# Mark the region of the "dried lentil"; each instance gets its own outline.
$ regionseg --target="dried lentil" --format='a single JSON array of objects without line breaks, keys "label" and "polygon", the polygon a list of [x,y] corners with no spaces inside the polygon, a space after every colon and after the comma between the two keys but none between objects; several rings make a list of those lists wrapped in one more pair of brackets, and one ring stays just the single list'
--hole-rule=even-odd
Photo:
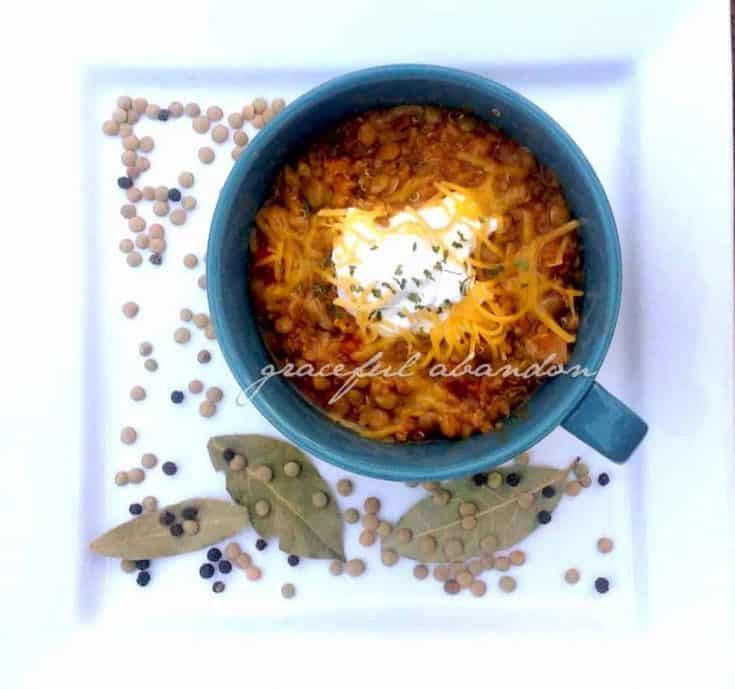
[{"label": "dried lentil", "polygon": [[217,387],[211,387],[206,390],[206,398],[211,402],[216,403],[220,402],[223,398],[223,393],[221,389]]},{"label": "dried lentil", "polygon": [[326,507],[328,503],[328,496],[322,491],[318,491],[312,494],[312,504],[318,509],[322,509]]},{"label": "dried lentil", "polygon": [[186,254],[183,259],[184,266],[190,269],[195,268],[198,263],[197,257],[193,254]]},{"label": "dried lentil", "polygon": [[174,335],[174,341],[179,344],[183,344],[188,343],[191,337],[191,333],[188,329],[184,327],[180,327],[175,330]]},{"label": "dried lentil", "polygon": [[336,487],[337,487],[337,492],[342,496],[348,496],[352,494],[354,488],[353,484],[351,480],[346,478],[338,480]]},{"label": "dried lentil", "polygon": [[418,543],[419,551],[424,555],[431,555],[436,551],[437,547],[437,541],[432,535],[426,535],[421,537]]},{"label": "dried lentil", "polygon": [[446,565],[438,565],[434,567],[433,576],[436,581],[443,582],[447,581],[449,577],[449,567]]},{"label": "dried lentil", "polygon": [[252,565],[246,569],[246,575],[248,579],[252,581],[256,581],[260,579],[262,575],[260,568]]},{"label": "dried lentil", "polygon": [[[184,196],[181,202],[183,209],[188,211],[192,210],[196,207],[197,203],[195,197],[188,195]],[[185,213],[184,216],[185,218]]]},{"label": "dried lentil", "polygon": [[470,588],[471,593],[476,597],[481,597],[485,595],[487,590],[487,586],[485,582],[481,580],[476,580],[471,583]]},{"label": "dried lentil", "polygon": [[229,129],[224,125],[217,125],[211,129],[211,137],[214,142],[219,144],[224,143],[228,139],[229,135]]},{"label": "dried lentil", "polygon": [[564,579],[568,584],[573,585],[577,583],[580,579],[580,572],[574,568],[569,568],[564,574]]},{"label": "dried lentil", "polygon": [[136,216],[129,219],[128,224],[130,230],[137,233],[142,231],[146,228],[146,223],[145,219],[139,216]]},{"label": "dried lentil", "polygon": [[284,473],[287,477],[292,478],[296,477],[300,474],[301,468],[300,464],[294,461],[288,461],[284,466]]},{"label": "dried lentil", "polygon": [[494,567],[499,571],[504,572],[510,570],[511,562],[509,557],[500,555],[494,558]]},{"label": "dried lentil", "polygon": [[153,212],[156,216],[161,217],[168,215],[169,211],[169,205],[167,201],[155,201],[153,207]]},{"label": "dried lentil", "polygon": [[213,416],[216,412],[216,406],[215,404],[205,400],[200,404],[199,408],[199,412],[202,417],[207,418]]},{"label": "dried lentil", "polygon": [[200,107],[197,103],[191,102],[184,105],[184,114],[190,117],[198,117],[202,111]]},{"label": "dried lentil", "polygon": [[273,477],[273,472],[270,466],[265,465],[261,465],[255,470],[255,474],[257,478],[265,483],[267,483],[271,481]]},{"label": "dried lentil", "polygon": [[378,528],[379,520],[377,516],[373,514],[365,514],[362,520],[362,524],[364,528],[369,530],[374,531]]},{"label": "dried lentil", "polygon": [[344,563],[339,560],[333,560],[329,566],[329,573],[333,576],[338,576],[342,574],[344,570]]},{"label": "dried lentil", "polygon": [[233,140],[236,145],[241,148],[245,146],[249,142],[249,138],[247,132],[240,130],[233,133]]},{"label": "dried lentil", "polygon": [[393,566],[399,561],[399,557],[398,553],[394,550],[389,548],[382,550],[381,555],[381,559],[382,563],[386,566]]},{"label": "dried lentil", "polygon": [[114,481],[116,485],[121,487],[128,484],[128,473],[124,471],[120,471],[115,474]]},{"label": "dried lentil", "polygon": [[364,503],[364,511],[368,514],[377,514],[381,508],[381,504],[379,499],[375,497],[368,497]]},{"label": "dried lentil", "polygon": [[210,127],[210,123],[207,117],[201,116],[195,116],[192,121],[192,126],[195,132],[202,134],[206,133]]},{"label": "dried lentil", "polygon": [[353,508],[348,508],[344,514],[344,519],[348,524],[352,524],[356,523],[359,519],[359,513],[357,509]]},{"label": "dried lentil", "polygon": [[158,366],[157,362],[154,358],[145,359],[144,366],[149,372],[153,372],[157,370]]},{"label": "dried lentil", "polygon": [[125,444],[132,444],[136,442],[137,438],[137,433],[135,429],[131,427],[124,427],[121,431],[120,436],[120,440]]},{"label": "dried lentil", "polygon": [[144,468],[149,469],[153,469],[157,464],[158,459],[156,455],[152,453],[144,453],[141,458],[141,464]]},{"label": "dried lentil", "polygon": [[267,516],[270,512],[271,508],[270,503],[266,500],[258,500],[255,504],[255,512],[257,516],[262,518]]},{"label": "dried lentil", "polygon": [[348,575],[354,577],[358,577],[362,575],[365,571],[366,567],[365,562],[361,559],[350,559],[346,564],[345,568]]},{"label": "dried lentil", "polygon": [[134,401],[143,401],[146,397],[146,393],[144,388],[140,386],[134,386],[130,392],[130,398]]},{"label": "dried lentil", "polygon": [[236,560],[236,564],[240,569],[247,570],[252,564],[252,558],[248,553],[242,552],[237,556]]},{"label": "dried lentil", "polygon": [[284,599],[292,599],[296,593],[296,589],[293,583],[285,583],[281,588],[281,593]]},{"label": "dried lentil", "polygon": [[606,537],[601,537],[597,542],[597,548],[599,552],[603,554],[607,554],[611,552],[614,548],[614,544],[611,539]]},{"label": "dried lentil", "polygon": [[444,584],[443,589],[445,593],[452,595],[458,594],[461,589],[460,584],[456,580],[452,579],[448,579]]},{"label": "dried lentil", "polygon": [[371,546],[375,543],[376,539],[376,532],[371,530],[364,530],[360,533],[359,540],[360,545],[367,547]]},{"label": "dried lentil", "polygon": [[381,521],[378,526],[377,530],[377,534],[382,538],[387,538],[391,534],[393,530],[393,526],[389,522]]},{"label": "dried lentil", "polygon": [[215,158],[215,154],[213,150],[209,147],[201,147],[198,151],[198,157],[200,161],[205,164],[211,164]]},{"label": "dried lentil", "polygon": [[179,208],[172,211],[169,218],[172,224],[178,226],[183,225],[186,221],[187,215],[185,209]]},{"label": "dried lentil", "polygon": [[426,579],[429,573],[428,567],[423,564],[419,564],[414,566],[413,571],[413,575],[416,579],[421,580]]},{"label": "dried lentil", "polygon": [[499,581],[499,587],[503,592],[510,593],[516,590],[517,584],[516,580],[510,576],[502,576]]}]

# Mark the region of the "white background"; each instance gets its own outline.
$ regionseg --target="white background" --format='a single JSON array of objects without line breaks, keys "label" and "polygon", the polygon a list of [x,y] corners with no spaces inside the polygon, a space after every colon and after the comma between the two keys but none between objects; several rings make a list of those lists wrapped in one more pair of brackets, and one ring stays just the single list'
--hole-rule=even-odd
[{"label": "white background", "polygon": [[[264,686],[361,684],[372,676],[392,686],[402,681],[437,686],[460,681],[597,685],[730,686],[726,651],[732,652],[733,545],[732,516],[732,338],[731,135],[728,3],[618,2],[563,2],[463,3],[460,11],[447,2],[273,3],[244,8],[238,3],[75,3],[13,7],[3,44],[3,224],[6,236],[3,272],[3,361],[1,513],[5,551],[0,577],[3,641],[0,651],[2,687],[45,686],[63,676],[78,686],[130,686],[132,682],[196,686],[226,673],[233,679]],[[640,319],[641,350],[632,361],[657,363],[657,376],[647,376],[642,415],[653,422],[640,480],[647,532],[651,624],[641,632],[574,640],[497,626],[485,634],[463,627],[461,614],[441,629],[421,630],[421,618],[381,637],[345,618],[339,634],[290,632],[287,624],[255,635],[246,623],[158,632],[140,627],[80,625],[68,564],[76,559],[83,500],[80,494],[80,432],[95,420],[82,417],[79,350],[83,293],[81,208],[98,184],[80,175],[81,66],[278,69],[338,72],[353,67],[398,61],[432,61],[467,67],[486,65],[530,71],[546,66],[622,63],[633,65],[640,112],[639,146],[629,160],[635,186],[628,209],[645,235],[632,244],[642,276],[636,292],[627,288],[628,318]]]}]

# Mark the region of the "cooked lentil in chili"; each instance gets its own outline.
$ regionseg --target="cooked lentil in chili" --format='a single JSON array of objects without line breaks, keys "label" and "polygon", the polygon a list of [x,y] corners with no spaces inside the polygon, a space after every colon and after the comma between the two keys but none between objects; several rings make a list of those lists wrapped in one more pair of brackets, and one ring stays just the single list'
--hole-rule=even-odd
[{"label": "cooked lentil in chili", "polygon": [[553,172],[538,163],[532,153],[474,116],[446,109],[408,105],[371,111],[348,120],[319,137],[279,173],[270,197],[256,216],[256,229],[251,235],[251,288],[259,324],[266,346],[279,364],[343,365],[348,372],[382,352],[381,366],[400,367],[413,353],[417,356],[409,377],[363,377],[337,401],[329,401],[347,378],[333,375],[291,378],[301,392],[335,419],[369,437],[400,442],[442,437],[457,438],[497,429],[530,395],[543,379],[493,375],[436,376],[431,369],[439,363],[449,370],[472,355],[471,366],[490,365],[494,371],[506,364],[521,371],[554,355],[553,364],[567,363],[579,322],[582,276],[581,245],[561,188]]}]

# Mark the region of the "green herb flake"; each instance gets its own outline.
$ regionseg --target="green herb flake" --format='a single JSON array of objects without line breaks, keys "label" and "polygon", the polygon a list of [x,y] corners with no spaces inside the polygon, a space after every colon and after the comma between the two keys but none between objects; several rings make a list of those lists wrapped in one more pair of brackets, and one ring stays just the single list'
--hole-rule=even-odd
[{"label": "green herb flake", "polygon": [[417,293],[413,292],[412,292],[407,295],[408,300],[412,302],[417,304],[420,303],[420,297]]}]

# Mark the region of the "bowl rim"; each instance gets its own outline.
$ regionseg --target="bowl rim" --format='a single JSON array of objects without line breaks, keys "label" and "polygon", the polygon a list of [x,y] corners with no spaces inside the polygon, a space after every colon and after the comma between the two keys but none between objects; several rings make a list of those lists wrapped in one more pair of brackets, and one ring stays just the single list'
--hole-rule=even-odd
[{"label": "bowl rim", "polygon": [[[347,89],[354,89],[356,84],[372,84],[388,81],[429,79],[467,86],[495,94],[506,100],[513,100],[516,107],[524,111],[525,116],[558,141],[579,171],[583,184],[596,198],[611,251],[606,260],[612,266],[610,283],[606,286],[611,296],[605,318],[608,326],[595,342],[586,361],[578,363],[595,372],[594,376],[577,378],[562,395],[562,401],[554,411],[535,423],[520,437],[507,443],[495,465],[499,465],[535,445],[559,426],[581,402],[592,386],[609,348],[618,320],[622,287],[622,260],[616,223],[604,188],[587,158],[571,137],[551,116],[521,94],[489,78],[459,69],[427,64],[406,63],[371,67],[349,72],[322,83],[297,98],[250,142],[231,170],[220,192],[213,216],[208,240],[206,265],[209,309],[226,363],[239,385],[244,388],[253,382],[245,366],[225,343],[236,336],[222,315],[222,276],[216,267],[221,264],[221,238],[226,230],[241,186],[251,172],[252,162],[274,143],[281,131],[296,124],[301,115],[316,104],[338,97]],[[491,462],[482,456],[467,455],[449,466],[421,469],[419,477],[414,467],[396,465],[384,466],[350,455],[346,461],[344,448],[326,446],[281,420],[279,412],[262,393],[250,400],[262,416],[289,440],[305,451],[342,469],[381,479],[398,481],[417,480],[440,480],[472,474],[487,468]],[[325,421],[336,423],[324,414]]]}]

